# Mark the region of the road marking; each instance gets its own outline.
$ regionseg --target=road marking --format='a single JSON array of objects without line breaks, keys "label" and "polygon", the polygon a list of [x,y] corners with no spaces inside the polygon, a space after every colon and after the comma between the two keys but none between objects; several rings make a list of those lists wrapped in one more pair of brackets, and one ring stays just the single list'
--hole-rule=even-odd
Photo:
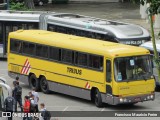
[{"label": "road marking", "polygon": [[69,106],[65,107],[63,111],[66,111],[67,110]]},{"label": "road marking", "polygon": [[93,106],[94,107],[90,106],[58,106],[54,105],[56,106],[45,106],[48,107],[80,107],[80,108],[82,107],[85,108],[83,107],[88,108],[96,108]]}]

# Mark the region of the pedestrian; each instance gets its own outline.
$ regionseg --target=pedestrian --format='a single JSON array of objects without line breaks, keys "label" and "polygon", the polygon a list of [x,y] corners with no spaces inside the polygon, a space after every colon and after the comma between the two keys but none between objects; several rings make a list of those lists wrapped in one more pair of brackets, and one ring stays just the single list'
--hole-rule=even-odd
[{"label": "pedestrian", "polygon": [[32,94],[32,92],[29,92],[28,94],[29,100],[31,98]]},{"label": "pedestrian", "polygon": [[12,94],[16,102],[15,110],[17,111],[17,103],[18,103],[22,113],[23,109],[22,108],[22,89],[19,85],[19,82],[16,82],[16,84],[14,84],[14,90],[13,88]]},{"label": "pedestrian", "polygon": [[49,111],[45,108],[45,104],[43,103],[41,103],[40,106],[40,110],[42,117],[40,117],[40,120],[50,120],[51,119],[51,115]]},{"label": "pedestrian", "polygon": [[30,111],[31,113],[35,113],[36,111],[36,107],[35,109],[36,105],[34,101],[34,97],[33,93],[30,97],[30,103],[31,103],[30,107]]},{"label": "pedestrian", "polygon": [[19,77],[17,76],[13,82],[13,84],[15,84],[19,83]]},{"label": "pedestrian", "polygon": [[[22,108],[23,108],[23,112],[28,114],[30,111],[30,101],[28,96],[25,96],[24,99],[24,104]],[[30,120],[30,116],[29,118],[28,115],[24,117],[23,120]]]},{"label": "pedestrian", "polygon": [[34,96],[34,102],[36,106],[35,107],[35,111],[38,112],[39,111],[38,108],[39,96],[38,91],[37,93],[33,87],[32,93]]},{"label": "pedestrian", "polygon": [[12,113],[15,112],[15,104],[16,106],[15,99],[12,97],[10,96],[6,98],[4,104],[5,113],[6,112],[10,112],[11,113],[11,117],[8,117],[8,120],[12,120]]}]

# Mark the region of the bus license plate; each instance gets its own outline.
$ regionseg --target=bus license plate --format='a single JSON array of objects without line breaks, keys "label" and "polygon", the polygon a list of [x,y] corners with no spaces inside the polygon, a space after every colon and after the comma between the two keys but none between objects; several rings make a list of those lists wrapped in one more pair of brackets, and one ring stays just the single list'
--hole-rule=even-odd
[{"label": "bus license plate", "polygon": [[135,100],[136,102],[141,101],[141,98],[137,97],[139,98],[135,98]]}]

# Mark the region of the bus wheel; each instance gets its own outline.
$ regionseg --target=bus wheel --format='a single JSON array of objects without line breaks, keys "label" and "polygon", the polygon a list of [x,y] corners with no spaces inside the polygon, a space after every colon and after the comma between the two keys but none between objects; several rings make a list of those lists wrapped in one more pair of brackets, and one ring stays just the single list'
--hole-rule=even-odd
[{"label": "bus wheel", "polygon": [[39,91],[40,90],[39,81],[33,73],[29,78],[29,85],[31,88],[37,90],[35,91]]},{"label": "bus wheel", "polygon": [[43,93],[47,94],[51,91],[49,91],[48,83],[45,77],[42,77],[40,80],[40,87],[43,92]]},{"label": "bus wheel", "polygon": [[103,106],[102,101],[101,95],[98,89],[96,89],[95,92],[94,101],[96,106],[98,107],[102,107]]}]

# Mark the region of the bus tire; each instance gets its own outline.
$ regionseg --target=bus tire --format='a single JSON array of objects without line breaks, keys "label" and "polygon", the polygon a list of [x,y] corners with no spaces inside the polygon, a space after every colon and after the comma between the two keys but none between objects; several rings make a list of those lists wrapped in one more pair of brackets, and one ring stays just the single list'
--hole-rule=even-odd
[{"label": "bus tire", "polygon": [[41,77],[40,82],[40,87],[43,93],[47,94],[51,93],[50,92],[49,88],[48,83],[45,77]]},{"label": "bus tire", "polygon": [[95,90],[94,99],[95,105],[98,107],[103,107],[103,105],[101,95],[98,89]]},{"label": "bus tire", "polygon": [[40,90],[39,79],[38,80],[34,74],[32,74],[29,78],[29,85],[31,88],[37,90],[35,91],[39,91]]}]

